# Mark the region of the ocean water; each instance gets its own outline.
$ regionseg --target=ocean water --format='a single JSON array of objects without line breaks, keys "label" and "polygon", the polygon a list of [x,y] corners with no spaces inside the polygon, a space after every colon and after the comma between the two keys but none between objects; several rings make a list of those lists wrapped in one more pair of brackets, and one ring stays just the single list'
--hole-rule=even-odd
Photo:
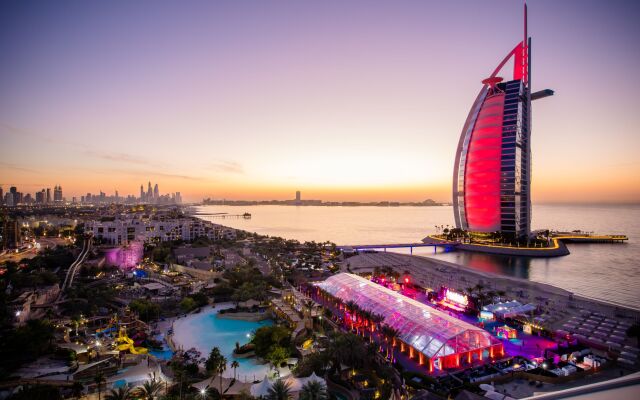
[{"label": "ocean water", "polygon": [[217,346],[228,361],[227,370],[223,373],[223,377],[234,377],[234,372],[230,365],[235,359],[240,365],[236,371],[236,378],[242,381],[262,380],[269,368],[269,364],[258,364],[255,358],[233,358],[233,352],[236,342],[243,344],[248,342],[250,334],[261,326],[267,326],[272,324],[271,319],[257,322],[218,318],[217,314],[218,310],[231,307],[231,305],[220,305],[215,307],[208,308],[197,314],[191,314],[186,317],[178,319],[174,322],[174,342],[176,346],[180,346],[185,350],[195,348],[202,353],[202,357],[207,358],[212,348]]},{"label": "ocean water", "polygon": [[[431,248],[415,249],[414,254],[429,256],[465,265],[479,270],[518,277],[557,286],[581,295],[640,308],[640,205],[534,205],[532,225],[534,229],[581,230],[609,234],[625,234],[630,237],[627,244],[568,244],[571,255],[554,258],[532,258],[499,256],[477,253],[455,252],[434,254]],[[204,215],[200,218],[256,233],[306,241],[332,241],[339,245],[404,243],[417,242],[429,234],[435,233],[437,225],[453,225],[453,212],[451,206],[433,207],[345,207],[245,206],[201,206],[198,210],[203,213],[253,214],[251,219],[222,218]]]}]

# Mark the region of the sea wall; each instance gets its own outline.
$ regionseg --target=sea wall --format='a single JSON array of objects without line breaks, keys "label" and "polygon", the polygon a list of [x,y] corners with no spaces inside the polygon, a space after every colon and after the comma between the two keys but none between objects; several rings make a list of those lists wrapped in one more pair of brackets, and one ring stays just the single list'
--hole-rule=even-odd
[{"label": "sea wall", "polygon": [[456,250],[475,252],[512,256],[533,257],[555,257],[569,255],[570,253],[566,245],[562,241],[556,240],[554,246],[546,248],[534,248],[512,247],[492,246],[488,246],[477,244],[459,244],[456,246]]}]

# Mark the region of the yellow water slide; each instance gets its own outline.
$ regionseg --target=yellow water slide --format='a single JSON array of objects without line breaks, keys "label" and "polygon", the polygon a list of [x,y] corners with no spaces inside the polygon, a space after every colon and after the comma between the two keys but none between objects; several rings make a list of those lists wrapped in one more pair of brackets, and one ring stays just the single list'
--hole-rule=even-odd
[{"label": "yellow water slide", "polygon": [[128,351],[132,354],[147,354],[149,349],[142,347],[135,347],[132,339],[128,337],[125,326],[120,328],[117,340],[118,345],[117,348],[120,351]]}]

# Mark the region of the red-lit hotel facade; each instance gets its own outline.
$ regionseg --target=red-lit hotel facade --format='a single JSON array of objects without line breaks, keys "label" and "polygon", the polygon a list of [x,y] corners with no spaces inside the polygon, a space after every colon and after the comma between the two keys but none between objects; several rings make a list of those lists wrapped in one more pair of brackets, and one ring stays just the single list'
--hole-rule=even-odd
[{"label": "red-lit hotel facade", "polygon": [[[520,237],[526,236],[530,233],[531,211],[530,187],[531,183],[531,100],[554,94],[549,90],[531,94],[530,88],[531,40],[527,35],[525,5],[525,37],[501,62],[489,78],[482,81],[483,85],[469,113],[463,128],[456,153],[453,182],[453,202],[456,227],[473,232],[502,232]],[[506,81],[497,75],[510,60],[514,60],[512,79]]]}]

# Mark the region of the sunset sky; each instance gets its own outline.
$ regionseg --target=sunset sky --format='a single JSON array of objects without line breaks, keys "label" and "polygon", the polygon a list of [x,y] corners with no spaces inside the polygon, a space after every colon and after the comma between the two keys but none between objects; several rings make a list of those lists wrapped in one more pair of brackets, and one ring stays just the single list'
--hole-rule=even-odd
[{"label": "sunset sky", "polygon": [[[342,200],[451,201],[451,180],[456,147],[462,126],[483,80],[522,37],[522,3],[518,1],[226,1],[5,1],[0,8],[0,183],[5,191],[13,184],[26,193],[61,184],[67,199],[90,192],[137,194],[141,183],[158,182],[161,192],[180,191],[186,200],[196,201],[206,197],[234,199],[289,199],[300,189],[305,199]],[[533,103],[533,202],[640,201],[640,50],[640,1],[532,0],[529,4],[529,32],[533,39],[532,90],[553,88],[557,95]]]}]

